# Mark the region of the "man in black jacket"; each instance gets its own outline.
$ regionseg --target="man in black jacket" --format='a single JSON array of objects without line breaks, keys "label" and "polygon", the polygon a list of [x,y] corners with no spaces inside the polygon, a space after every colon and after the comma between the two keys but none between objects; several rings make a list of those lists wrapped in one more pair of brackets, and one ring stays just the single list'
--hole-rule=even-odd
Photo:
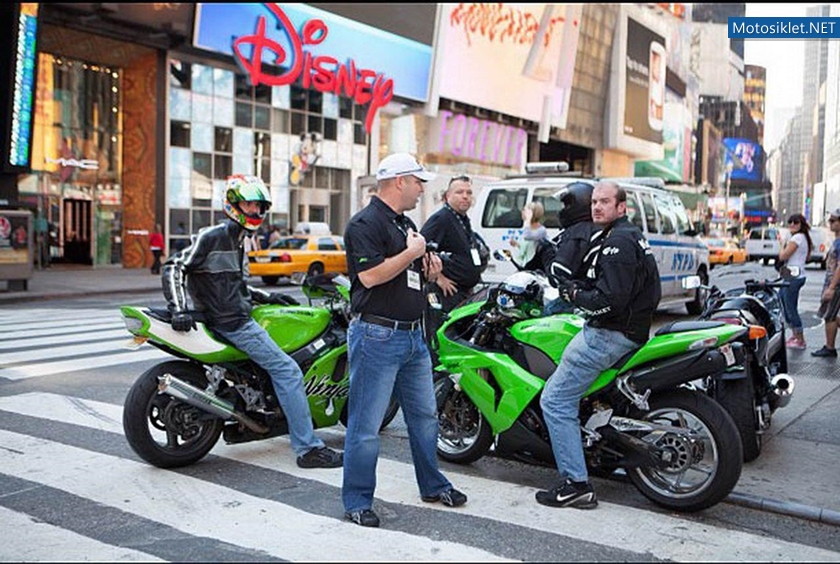
[{"label": "man in black jacket", "polygon": [[549,379],[541,396],[541,403],[559,472],[563,481],[559,486],[550,490],[537,492],[536,499],[541,504],[558,507],[593,508],[597,506],[597,498],[588,477],[581,439],[579,405],[581,398],[600,373],[611,366],[623,356],[647,341],[654,313],[662,296],[656,260],[640,230],[626,219],[626,192],[614,182],[603,181],[596,184],[592,194],[592,214],[594,223],[603,227],[604,233],[597,251],[589,253],[585,262],[587,282],[561,280],[559,287],[562,298],[570,302],[588,318],[582,329],[568,344],[558,367]]},{"label": "man in black jacket", "polygon": [[450,311],[462,301],[471,295],[473,287],[481,281],[481,275],[487,259],[481,256],[476,236],[472,229],[467,213],[473,203],[472,181],[467,175],[460,175],[452,178],[443,196],[444,206],[429,217],[421,229],[421,233],[427,241],[432,241],[438,244],[437,252],[443,256],[443,272],[436,280],[435,289],[444,312]]},{"label": "man in black jacket", "polygon": [[261,179],[253,176],[235,175],[227,179],[224,210],[228,218],[222,223],[201,229],[188,247],[170,257],[165,264],[163,272],[163,290],[172,312],[171,327],[177,331],[190,331],[194,326],[194,320],[187,308],[186,289],[196,310],[201,311],[211,329],[240,350],[269,373],[273,386],[287,419],[292,447],[297,457],[297,465],[304,468],[333,468],[342,466],[342,454],[330,449],[315,435],[300,368],[270,337],[266,331],[251,318],[252,300],[262,303],[288,303],[283,294],[269,294],[247,286],[249,274],[247,258],[243,248],[244,237],[256,232],[271,204],[269,191]]}]

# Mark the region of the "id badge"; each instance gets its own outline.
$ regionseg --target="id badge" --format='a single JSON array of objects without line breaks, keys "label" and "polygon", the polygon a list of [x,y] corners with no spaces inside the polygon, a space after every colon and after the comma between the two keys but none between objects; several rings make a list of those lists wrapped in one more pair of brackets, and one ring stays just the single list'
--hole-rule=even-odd
[{"label": "id badge", "polygon": [[476,266],[481,266],[481,262],[479,253],[477,249],[473,248],[472,250],[471,248],[471,255],[473,263]]},{"label": "id badge", "polygon": [[407,272],[407,284],[409,289],[420,291],[421,290],[420,275],[417,271],[409,270]]}]

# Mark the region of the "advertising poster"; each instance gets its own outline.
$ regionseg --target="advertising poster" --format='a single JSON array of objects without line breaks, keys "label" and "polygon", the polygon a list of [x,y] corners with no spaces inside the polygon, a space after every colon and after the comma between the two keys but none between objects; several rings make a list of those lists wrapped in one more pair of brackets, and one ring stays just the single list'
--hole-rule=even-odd
[{"label": "advertising poster", "polygon": [[624,134],[655,143],[662,143],[665,105],[665,88],[666,60],[665,41],[663,37],[637,22],[632,18],[628,18],[627,25],[626,86],[626,100],[624,112]]},{"label": "advertising poster", "polygon": [[763,154],[761,146],[757,143],[748,139],[736,138],[724,138],[723,143],[726,151],[725,160],[726,169],[729,170],[731,164],[731,172],[730,179],[734,181],[742,180],[746,181],[761,182],[763,178]]},{"label": "advertising poster", "polygon": [[29,240],[30,236],[28,226],[29,218],[29,214],[17,214],[0,212],[0,265],[19,264],[27,265],[29,260]]},{"label": "advertising poster", "polygon": [[547,142],[549,126],[565,129],[580,28],[582,5],[562,4],[462,3],[443,5],[438,51],[440,62],[438,96],[537,122]]},{"label": "advertising poster", "polygon": [[663,129],[663,148],[664,156],[663,160],[635,161],[634,176],[650,176],[662,178],[667,181],[680,182],[686,182],[689,176],[691,128],[686,124],[691,122],[688,112],[683,103],[669,97],[665,104],[665,117]]}]

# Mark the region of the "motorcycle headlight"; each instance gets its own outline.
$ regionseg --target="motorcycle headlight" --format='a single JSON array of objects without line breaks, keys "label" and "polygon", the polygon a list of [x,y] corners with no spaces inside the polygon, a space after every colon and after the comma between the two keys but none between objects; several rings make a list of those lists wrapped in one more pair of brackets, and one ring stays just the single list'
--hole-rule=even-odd
[{"label": "motorcycle headlight", "polygon": [[503,309],[512,309],[515,305],[515,300],[511,295],[504,292],[500,292],[497,297],[496,302],[499,307]]}]

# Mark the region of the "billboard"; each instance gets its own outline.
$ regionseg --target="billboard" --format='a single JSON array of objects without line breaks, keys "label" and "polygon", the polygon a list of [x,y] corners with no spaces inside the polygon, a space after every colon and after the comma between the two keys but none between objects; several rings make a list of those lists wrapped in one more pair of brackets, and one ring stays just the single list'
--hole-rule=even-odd
[{"label": "billboard", "polygon": [[261,84],[277,86],[300,82],[303,87],[350,97],[359,105],[370,104],[366,126],[369,132],[376,111],[396,96],[424,102],[428,99],[428,91],[431,69],[432,47],[305,4],[201,3],[196,7],[194,47],[231,56],[249,78],[252,85]]},{"label": "billboard", "polygon": [[605,148],[618,150],[638,159],[663,160],[666,71],[668,56],[666,49],[666,23],[660,18],[636,5],[620,4],[611,62],[609,100],[607,107]]},{"label": "billboard", "polygon": [[566,128],[566,124],[579,35],[582,6],[578,4],[459,3],[455,4],[442,4],[437,52],[440,61],[436,73],[436,94],[441,97],[540,123],[540,141],[548,142],[550,127]]},{"label": "billboard", "polygon": [[0,66],[5,71],[8,63],[8,77],[4,77],[9,88],[5,88],[6,94],[0,98],[8,107],[0,107],[0,111],[4,112],[2,131],[2,168],[11,172],[26,172],[30,169],[31,147],[34,122],[34,111],[37,52],[36,46],[39,3],[14,3],[6,6],[6,11],[12,11],[12,35],[5,40],[11,40],[10,59],[5,61]]},{"label": "billboard", "polygon": [[723,142],[725,149],[725,169],[730,171],[730,181],[741,181],[762,182],[764,158],[762,147],[757,142],[741,138],[724,138]]},{"label": "billboard", "polygon": [[667,181],[680,182],[685,182],[690,179],[691,149],[691,119],[690,114],[684,103],[669,92],[666,96],[663,125],[663,147],[664,159],[658,160],[635,161],[634,176],[649,176],[660,177]]}]

